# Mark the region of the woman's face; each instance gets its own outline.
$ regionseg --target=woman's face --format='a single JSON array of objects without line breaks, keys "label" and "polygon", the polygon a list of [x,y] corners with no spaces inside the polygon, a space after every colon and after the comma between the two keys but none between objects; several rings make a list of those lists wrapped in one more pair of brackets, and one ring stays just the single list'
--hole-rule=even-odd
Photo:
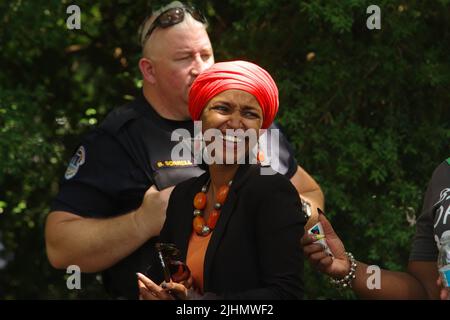
[{"label": "woman's face", "polygon": [[243,163],[245,155],[247,155],[249,150],[256,144],[263,121],[263,112],[256,98],[250,93],[240,90],[231,89],[222,92],[211,99],[203,110],[201,118],[202,122],[202,128],[209,155],[213,157],[215,163]]}]

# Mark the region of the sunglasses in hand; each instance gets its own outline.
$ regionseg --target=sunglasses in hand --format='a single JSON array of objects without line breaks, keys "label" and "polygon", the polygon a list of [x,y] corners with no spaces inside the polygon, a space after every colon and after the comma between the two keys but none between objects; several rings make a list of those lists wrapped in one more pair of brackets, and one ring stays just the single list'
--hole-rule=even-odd
[{"label": "sunglasses in hand", "polygon": [[[155,244],[155,248],[157,253],[160,266],[162,270],[163,279],[158,279],[167,282],[173,281],[176,282],[180,282],[187,281],[191,274],[189,269],[187,265],[182,261],[181,256],[181,252],[174,244],[170,243],[162,243],[160,242]],[[150,270],[154,271],[154,267],[150,266],[146,272],[148,276],[152,276]]]}]

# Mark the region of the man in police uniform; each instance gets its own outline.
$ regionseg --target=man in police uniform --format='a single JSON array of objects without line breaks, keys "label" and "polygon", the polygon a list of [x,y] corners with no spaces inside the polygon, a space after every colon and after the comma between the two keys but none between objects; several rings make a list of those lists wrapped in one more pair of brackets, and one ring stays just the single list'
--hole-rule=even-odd
[{"label": "man in police uniform", "polygon": [[[173,130],[183,128],[193,132],[193,123],[190,119],[187,104],[189,88],[198,74],[214,63],[213,51],[206,30],[206,21],[197,11],[174,2],[153,14],[143,25],[141,39],[144,54],[138,64],[143,77],[143,94],[134,101],[111,112],[99,126],[85,136],[70,162],[61,183],[59,193],[54,201],[46,222],[46,244],[49,261],[55,268],[66,268],[70,265],[78,265],[82,272],[103,272],[104,284],[109,293],[115,298],[138,298],[135,272],[145,272],[151,260],[155,241],[163,224],[169,196],[175,184],[190,177],[199,175],[204,171],[190,161],[171,161],[171,151],[178,142],[170,140]],[[323,207],[323,195],[317,183],[296,163],[285,137],[280,135],[279,171],[290,179],[300,194],[315,206]]]}]

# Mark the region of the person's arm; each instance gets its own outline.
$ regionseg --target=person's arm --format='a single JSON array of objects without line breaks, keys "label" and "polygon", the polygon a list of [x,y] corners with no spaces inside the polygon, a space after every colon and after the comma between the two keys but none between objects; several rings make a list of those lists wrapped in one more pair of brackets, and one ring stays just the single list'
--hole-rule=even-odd
[{"label": "person's arm", "polygon": [[420,261],[414,261],[409,263],[407,272],[396,272],[383,269],[380,269],[380,289],[369,289],[368,283],[373,281],[369,278],[373,273],[373,271],[369,272],[367,270],[368,265],[361,262],[357,262],[356,278],[352,283],[354,292],[361,298],[366,299],[436,299],[440,296],[435,283],[437,274],[436,264],[432,262]]},{"label": "person's arm", "polygon": [[278,162],[278,166],[271,166],[274,170],[284,175],[289,179],[296,189],[299,195],[305,200],[311,204],[312,210],[312,215],[304,228],[308,229],[317,222],[318,215],[317,208],[319,208],[324,212],[324,196],[320,187],[317,183],[303,168],[299,166],[295,158],[295,154],[294,150],[281,129],[279,124],[274,123],[270,126],[265,135],[261,137],[260,145],[265,152],[267,149],[267,141],[272,141],[271,144],[273,144],[273,132],[278,132],[278,148],[272,149],[270,153],[272,158],[276,157],[278,161],[275,161],[272,165]]},{"label": "person's arm", "polygon": [[50,263],[56,268],[63,269],[70,265],[78,265],[82,272],[96,272],[104,270],[130,254],[150,238],[158,235],[164,222],[167,202],[173,187],[158,192],[153,185],[146,193],[142,205],[136,210],[120,216],[108,218],[89,218],[63,211],[53,211],[47,217],[45,229],[45,236],[47,253]]},{"label": "person's arm", "polygon": [[[436,274],[436,268],[433,262],[411,262],[408,268],[408,273],[404,272],[393,272],[382,268],[380,276],[381,280],[380,289],[369,289],[367,283],[372,272],[367,272],[368,265],[362,262],[358,262],[356,277],[352,284],[353,290],[360,298],[369,299],[439,299],[439,293],[438,288],[433,284],[434,280],[430,278]],[[167,289],[176,290],[185,300],[188,296],[186,287],[176,283],[172,283],[165,288],[158,286],[145,277],[140,274],[140,280],[146,283],[140,282],[140,287],[144,287],[141,293],[146,300],[169,299],[173,299],[172,295],[165,298],[155,296],[150,292],[155,292],[156,296],[160,295],[164,295]]]},{"label": "person's arm", "polygon": [[298,166],[297,170],[290,180],[294,186],[301,197],[305,200],[311,204],[312,211],[312,215],[306,224],[305,229],[311,228],[318,220],[318,214],[317,207],[324,211],[324,196],[322,191],[320,187],[314,179],[302,168]]},{"label": "person's arm", "polygon": [[[397,272],[380,269],[380,289],[369,289],[368,283],[372,283],[373,280],[368,278],[373,275],[373,271],[368,272],[368,264],[357,261],[356,276],[352,283],[352,289],[360,298],[369,299],[435,299],[439,297],[439,291],[436,285],[437,273],[436,265],[434,262],[422,261],[410,261],[408,268],[408,272]],[[327,243],[335,258],[333,258],[327,255],[322,247],[318,244],[314,244],[314,240],[310,235],[305,235],[302,240],[303,247],[305,256],[309,259],[310,263],[320,271],[334,278],[341,278],[348,274],[350,268],[350,264],[345,254],[345,249],[343,244],[334,231],[331,225],[323,215],[319,215],[319,220],[322,224],[326,238]]]}]

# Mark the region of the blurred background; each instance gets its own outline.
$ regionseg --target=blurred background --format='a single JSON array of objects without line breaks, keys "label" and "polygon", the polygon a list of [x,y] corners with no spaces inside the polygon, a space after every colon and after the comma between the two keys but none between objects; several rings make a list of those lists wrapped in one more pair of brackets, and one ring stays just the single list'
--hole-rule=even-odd
[{"label": "blurred background", "polygon": [[[217,60],[246,59],[260,64],[273,75],[280,88],[280,113],[278,119],[295,150],[298,162],[320,183],[326,198],[326,213],[349,250],[360,260],[395,270],[405,270],[409,248],[426,187],[434,168],[450,155],[450,0],[403,1],[324,0],[320,1],[276,0],[239,0],[221,1],[203,0],[191,2],[203,10],[209,21],[209,32]],[[52,269],[46,258],[43,227],[50,204],[58,189],[58,183],[82,135],[100,122],[109,111],[135,97],[142,85],[137,64],[140,54],[137,31],[148,12],[169,1],[129,1],[1,0],[0,5],[0,299],[105,299],[100,276],[82,275],[81,290],[68,290],[66,286],[67,273]],[[354,299],[353,293],[336,291],[328,283],[328,279],[307,267],[305,276],[307,299]],[[381,30],[369,30],[366,26],[367,6],[377,4],[381,10]],[[81,8],[81,30],[68,30],[66,9],[73,3]]]}]

